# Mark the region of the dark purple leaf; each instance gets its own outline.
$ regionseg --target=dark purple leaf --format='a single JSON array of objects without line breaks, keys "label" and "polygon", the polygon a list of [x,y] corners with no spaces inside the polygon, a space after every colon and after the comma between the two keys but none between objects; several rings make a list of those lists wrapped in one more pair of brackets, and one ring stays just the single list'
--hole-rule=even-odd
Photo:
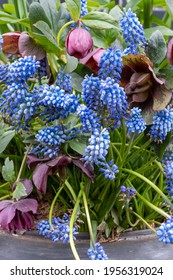
[{"label": "dark purple leaf", "polygon": [[82,170],[83,173],[88,177],[89,177],[89,178],[93,183],[94,181],[94,171],[92,167],[90,166],[92,165],[85,165],[83,161],[82,163],[82,160],[78,159],[79,160],[73,160],[73,163]]},{"label": "dark purple leaf", "polygon": [[18,42],[21,35],[21,32],[9,32],[4,34],[3,35],[3,41],[2,48],[5,53],[10,54],[14,54],[12,55],[19,54]]},{"label": "dark purple leaf", "polygon": [[44,49],[35,42],[33,38],[31,38],[28,34],[22,33],[19,39],[18,45],[20,54],[24,57],[25,56],[36,56],[36,60],[40,60],[44,58],[46,55],[46,53]]},{"label": "dark purple leaf", "polygon": [[30,167],[30,169],[36,166],[38,165],[36,164],[40,164],[39,163],[48,161],[51,159],[48,157],[42,158],[38,158],[38,157],[32,154],[28,155],[27,156],[27,164],[29,169]]},{"label": "dark purple leaf", "polygon": [[15,206],[14,204],[10,204],[12,205],[8,206],[1,211],[0,214],[0,225],[2,228],[6,227],[6,225],[10,223],[14,217],[15,216],[16,208],[15,210]]},{"label": "dark purple leaf", "polygon": [[38,206],[38,202],[35,199],[27,198],[29,199],[24,199],[20,200],[15,203],[15,208],[20,211],[26,213],[26,212],[30,212],[31,211],[34,215],[37,211]]},{"label": "dark purple leaf", "polygon": [[45,163],[43,164],[39,164],[37,165],[35,170],[33,174],[33,181],[37,189],[42,193],[46,193],[47,181],[49,173],[50,173],[51,167],[49,166]]}]

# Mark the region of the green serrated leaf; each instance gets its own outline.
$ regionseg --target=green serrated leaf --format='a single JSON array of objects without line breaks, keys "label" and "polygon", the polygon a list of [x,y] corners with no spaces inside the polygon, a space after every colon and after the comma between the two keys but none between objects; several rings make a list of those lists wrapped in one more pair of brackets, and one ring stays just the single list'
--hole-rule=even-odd
[{"label": "green serrated leaf", "polygon": [[16,187],[14,191],[12,196],[14,200],[15,199],[18,200],[22,197],[27,195],[25,187],[21,182],[17,182],[16,185]]},{"label": "green serrated leaf", "polygon": [[5,181],[9,182],[10,183],[14,183],[15,179],[15,177],[14,164],[12,160],[9,160],[9,158],[6,158],[3,166],[2,167],[2,175]]},{"label": "green serrated leaf", "polygon": [[41,20],[37,22],[33,25],[38,29],[40,30],[38,31],[42,31],[41,32],[51,43],[55,45],[55,47],[58,47],[57,43],[53,35],[52,31],[47,23]]},{"label": "green serrated leaf", "polygon": [[146,39],[149,39],[153,33],[157,30],[159,30],[162,34],[164,36],[173,36],[173,30],[169,29],[168,27],[162,26],[155,26],[157,27],[153,27],[145,29],[144,31]]},{"label": "green serrated leaf", "polygon": [[67,7],[70,13],[71,18],[75,21],[79,21],[78,20],[80,16],[81,8],[81,1],[79,0],[66,0]]},{"label": "green serrated leaf", "polygon": [[166,43],[162,34],[159,30],[156,30],[151,36],[148,42],[147,51],[147,55],[151,60],[153,63],[157,65],[161,63],[164,59],[166,55],[167,50]]},{"label": "green serrated leaf", "polygon": [[5,132],[1,135],[0,136],[0,154],[3,153],[3,152],[6,148],[14,136],[15,135],[15,131],[14,130],[10,130]]},{"label": "green serrated leaf", "polygon": [[30,5],[29,14],[30,23],[32,32],[39,33],[43,33],[41,32],[40,31],[40,30],[36,28],[35,23],[39,21],[43,21],[43,22],[47,23],[48,26],[51,27],[51,24],[48,18],[45,13],[44,8],[43,10],[42,6],[38,3],[35,2]]},{"label": "green serrated leaf", "polygon": [[70,56],[67,54],[67,62],[65,67],[64,72],[69,73],[73,72],[77,67],[78,65],[78,59],[74,57]]},{"label": "green serrated leaf", "polygon": [[118,29],[118,26],[114,18],[110,15],[104,12],[99,12],[95,11],[97,12],[91,12],[87,14],[83,17],[81,19],[82,23],[87,26],[94,29],[109,29],[114,28]]},{"label": "green serrated leaf", "polygon": [[71,149],[82,155],[83,154],[84,154],[86,146],[86,144],[79,142],[77,139],[75,140],[76,139],[69,141],[69,146],[70,144]]}]

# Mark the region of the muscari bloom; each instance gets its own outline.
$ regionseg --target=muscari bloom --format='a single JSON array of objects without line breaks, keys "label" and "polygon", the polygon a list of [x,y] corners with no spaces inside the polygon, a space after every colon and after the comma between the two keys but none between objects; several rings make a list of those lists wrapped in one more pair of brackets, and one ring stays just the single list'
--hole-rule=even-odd
[{"label": "muscari bloom", "polygon": [[84,58],[88,53],[92,51],[93,45],[93,41],[89,31],[88,31],[81,27],[80,23],[79,26],[76,28],[71,30],[68,34],[66,40],[66,47],[67,53],[71,56],[73,56],[79,59]]},{"label": "muscari bloom", "polygon": [[125,186],[121,186],[120,189],[121,194],[123,194],[123,198],[126,198],[124,199],[129,200],[134,197],[136,193],[136,189],[134,188],[126,188]]},{"label": "muscari bloom", "polygon": [[98,71],[98,75],[100,79],[106,79],[108,76],[114,79],[115,81],[115,82],[119,83],[121,77],[122,67],[122,54],[120,50],[115,47],[113,48],[108,48],[102,55],[99,61],[98,65],[100,68]]},{"label": "muscari bloom", "polygon": [[126,115],[126,112],[128,107],[127,98],[123,88],[119,86],[119,84],[114,81],[114,79],[107,77],[106,79],[101,81],[100,86],[100,98],[105,106],[109,112],[109,117],[113,119],[117,122],[118,126],[119,124],[120,119]]},{"label": "muscari bloom", "polygon": [[0,202],[0,229],[6,230],[9,232],[14,232],[14,233],[18,230],[29,230],[33,228],[34,222],[34,215],[37,214],[37,210],[38,204],[36,200],[34,199],[28,198],[26,199],[21,199],[17,201],[8,200],[4,200]]},{"label": "muscari bloom", "polygon": [[100,121],[97,115],[93,110],[89,109],[86,105],[82,104],[77,107],[77,114],[79,117],[82,124],[82,132],[86,133],[94,131],[95,129],[99,129],[100,127],[99,121]]},{"label": "muscari bloom", "polygon": [[[64,214],[62,218],[59,217],[55,218],[52,219],[52,224],[51,226],[48,220],[44,220],[40,221],[37,225],[37,229],[39,233],[40,234],[47,238],[51,239],[52,241],[57,242],[60,240],[64,242],[62,243],[68,243],[69,241],[70,226],[69,228],[70,219],[68,214]],[[74,235],[78,234],[78,226],[74,226],[73,229],[73,236],[74,240],[76,239]]]},{"label": "muscari bloom", "polygon": [[94,260],[107,260],[108,258],[103,248],[103,245],[102,247],[98,241],[97,243],[95,243],[93,248],[89,248],[87,253],[89,258],[89,259]]},{"label": "muscari bloom", "polygon": [[161,224],[161,225],[157,231],[157,235],[159,239],[159,241],[166,243],[166,244],[173,243],[173,217],[169,217],[166,221],[166,222]]},{"label": "muscari bloom", "polygon": [[114,164],[112,159],[108,164],[106,161],[106,157],[110,143],[110,136],[108,130],[104,128],[102,131],[95,129],[92,134],[88,141],[89,141],[89,145],[85,148],[85,152],[83,156],[83,161],[84,159],[85,164],[90,164],[93,168],[95,164],[100,166],[99,172],[100,171],[103,175],[104,177],[109,179],[112,180],[115,178],[115,174],[119,172],[118,167]]},{"label": "muscari bloom", "polygon": [[164,168],[164,172],[166,177],[166,188],[164,189],[168,190],[170,196],[173,198],[173,162],[171,161],[169,162],[167,162]]},{"label": "muscari bloom", "polygon": [[100,94],[100,80],[98,77],[94,77],[93,75],[90,76],[86,75],[82,83],[82,99],[85,103],[88,108],[93,110],[96,111],[98,110],[101,105]]},{"label": "muscari bloom", "polygon": [[119,22],[121,29],[125,42],[129,45],[141,45],[145,46],[146,44],[146,38],[145,38],[143,26],[141,25],[138,18],[137,18],[136,14],[132,12],[130,8],[126,11],[125,7],[122,13],[122,16],[119,21]]},{"label": "muscari bloom", "polygon": [[151,127],[150,126],[149,134],[151,138],[155,141],[161,141],[165,140],[166,137],[169,131],[170,132],[172,130],[173,116],[173,110],[170,106],[166,106],[168,107],[156,113],[153,119],[153,123]]},{"label": "muscari bloom", "polygon": [[126,126],[129,133],[132,133],[137,132],[139,134],[145,130],[146,128],[146,124],[141,114],[141,112],[142,110],[136,107],[135,107],[131,109],[130,114],[127,121],[126,122]]},{"label": "muscari bloom", "polygon": [[64,73],[63,70],[64,69],[60,69],[58,73],[56,78],[55,85],[59,87],[59,88],[64,90],[66,93],[70,93],[72,92],[72,88],[71,77],[68,73]]}]

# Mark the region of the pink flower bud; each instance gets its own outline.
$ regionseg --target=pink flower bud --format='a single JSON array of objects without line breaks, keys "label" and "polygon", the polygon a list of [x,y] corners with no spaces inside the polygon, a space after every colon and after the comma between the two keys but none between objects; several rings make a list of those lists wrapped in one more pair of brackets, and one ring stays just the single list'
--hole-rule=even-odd
[{"label": "pink flower bud", "polygon": [[66,39],[66,47],[67,53],[71,56],[73,56],[79,59],[84,58],[88,53],[92,51],[93,45],[93,41],[91,36],[89,32],[81,27],[82,26],[80,26],[75,29],[71,30],[68,34],[67,38]]}]

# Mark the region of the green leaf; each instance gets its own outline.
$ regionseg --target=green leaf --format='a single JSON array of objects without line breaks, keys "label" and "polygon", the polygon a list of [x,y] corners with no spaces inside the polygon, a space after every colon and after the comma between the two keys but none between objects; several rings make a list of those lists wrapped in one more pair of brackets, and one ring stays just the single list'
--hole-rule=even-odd
[{"label": "green leaf", "polygon": [[82,86],[83,78],[78,74],[74,72],[70,74],[72,78],[72,86],[76,91],[81,92],[82,92]]},{"label": "green leaf", "polygon": [[147,51],[147,55],[151,60],[154,64],[158,65],[159,64],[164,60],[167,50],[166,43],[162,34],[159,30],[156,30],[152,35],[149,40],[148,42]]},{"label": "green leaf", "polygon": [[115,7],[110,10],[109,14],[118,21],[122,16],[121,12],[122,12],[119,6],[117,4]]},{"label": "green leaf", "polygon": [[161,159],[162,159],[164,154],[165,150],[169,144],[171,140],[171,136],[172,134],[170,131],[167,135],[165,140],[160,143],[152,142],[152,145],[157,156]]},{"label": "green leaf", "polygon": [[86,144],[79,142],[78,139],[74,139],[74,140],[69,141],[69,146],[70,144],[71,149],[82,155],[83,154],[84,154],[86,146]]},{"label": "green leaf", "polygon": [[144,30],[146,38],[147,39],[149,39],[153,33],[157,30],[159,30],[162,34],[164,36],[173,36],[173,31],[170,29],[164,26],[155,26],[157,27],[148,28]]},{"label": "green leaf", "polygon": [[94,29],[109,29],[114,28],[118,29],[118,27],[117,23],[112,16],[104,12],[100,12],[94,11],[96,12],[91,12],[87,14],[83,17],[81,19],[82,23],[87,26]]},{"label": "green leaf", "polygon": [[14,130],[10,130],[5,132],[1,135],[0,136],[0,154],[3,153],[3,152],[6,148],[14,136],[15,135],[15,131]]},{"label": "green leaf", "polygon": [[166,4],[169,11],[169,13],[172,19],[173,17],[173,0],[166,0]]},{"label": "green leaf", "polygon": [[3,7],[4,11],[10,14],[15,14],[15,9],[13,4],[3,4]]},{"label": "green leaf", "polygon": [[14,183],[15,179],[15,177],[14,164],[12,160],[9,160],[9,158],[6,158],[3,166],[2,167],[2,175],[5,181],[9,182],[10,183]]},{"label": "green leaf", "polygon": [[18,200],[22,197],[27,195],[25,186],[20,182],[17,182],[16,185],[16,187],[13,193],[13,197],[12,195],[13,199],[14,199]]},{"label": "green leaf", "polygon": [[66,0],[67,7],[70,13],[71,18],[75,21],[79,21],[78,20],[80,16],[81,8],[81,1],[79,0]]},{"label": "green leaf", "polygon": [[35,2],[30,5],[29,14],[30,23],[32,32],[39,33],[43,33],[41,32],[40,31],[40,30],[36,28],[35,24],[39,21],[43,21],[43,22],[47,23],[48,26],[51,27],[51,24],[48,18],[45,13],[44,8],[43,10],[42,6],[38,3]]},{"label": "green leaf", "polygon": [[77,67],[78,65],[78,59],[74,57],[70,56],[67,54],[67,63],[64,69],[64,72],[69,73],[73,72]]}]

